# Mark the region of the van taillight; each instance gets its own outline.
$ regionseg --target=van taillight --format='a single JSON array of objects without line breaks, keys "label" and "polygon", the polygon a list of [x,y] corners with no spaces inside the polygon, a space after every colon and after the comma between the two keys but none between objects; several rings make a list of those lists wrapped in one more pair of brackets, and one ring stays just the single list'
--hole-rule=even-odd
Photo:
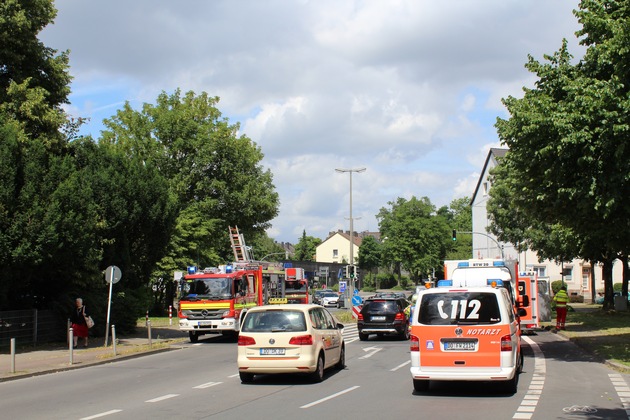
[{"label": "van taillight", "polygon": [[313,343],[313,339],[312,335],[302,335],[304,336],[299,336],[293,337],[290,339],[289,344],[294,345],[312,345]]},{"label": "van taillight", "polygon": [[395,320],[405,320],[405,317],[404,313],[400,312],[398,312],[395,317]]},{"label": "van taillight", "polygon": [[513,343],[510,335],[506,335],[502,337],[501,338],[501,343],[500,345],[501,351],[512,351],[513,349]]},{"label": "van taillight", "polygon": [[238,341],[238,346],[246,346],[255,345],[256,343],[254,339],[254,338],[246,336],[240,335],[239,334]]},{"label": "van taillight", "polygon": [[418,336],[412,335],[410,337],[410,351],[414,352],[414,351],[418,352],[420,351],[419,340]]}]

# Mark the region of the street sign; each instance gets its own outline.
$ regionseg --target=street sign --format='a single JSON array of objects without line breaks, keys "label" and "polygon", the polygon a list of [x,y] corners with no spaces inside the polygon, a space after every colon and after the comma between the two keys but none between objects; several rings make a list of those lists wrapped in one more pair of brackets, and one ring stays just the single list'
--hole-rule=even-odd
[{"label": "street sign", "polygon": [[343,293],[344,291],[345,293],[346,289],[347,283],[344,281],[340,281],[339,284],[339,291]]},{"label": "street sign", "polygon": [[121,280],[122,274],[121,270],[116,266],[109,266],[106,270],[105,275],[105,279],[107,283],[112,283],[114,284]]},{"label": "street sign", "polygon": [[363,299],[357,294],[354,294],[352,298],[352,302],[353,306],[357,306],[362,305],[362,303]]}]

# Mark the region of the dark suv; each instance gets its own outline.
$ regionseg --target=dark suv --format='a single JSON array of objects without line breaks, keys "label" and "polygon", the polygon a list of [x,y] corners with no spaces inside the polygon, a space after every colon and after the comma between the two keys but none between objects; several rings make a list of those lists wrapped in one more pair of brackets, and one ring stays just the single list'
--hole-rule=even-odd
[{"label": "dark suv", "polygon": [[402,298],[379,298],[375,297],[366,300],[363,304],[362,308],[358,316],[357,324],[359,335],[359,339],[363,341],[367,340],[370,334],[376,334],[380,336],[387,334],[396,334],[401,340],[409,340],[409,331],[408,318],[404,311],[409,304],[407,300]]}]

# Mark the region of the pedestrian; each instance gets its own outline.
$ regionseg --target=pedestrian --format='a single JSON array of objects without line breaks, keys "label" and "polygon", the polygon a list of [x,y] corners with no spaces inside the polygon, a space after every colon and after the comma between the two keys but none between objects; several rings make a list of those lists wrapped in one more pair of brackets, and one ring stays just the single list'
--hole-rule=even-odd
[{"label": "pedestrian", "polygon": [[563,284],[560,289],[555,295],[553,299],[556,304],[556,312],[557,316],[556,323],[556,330],[565,330],[565,326],[567,311],[567,306],[569,299],[567,292],[567,287]]},{"label": "pedestrian", "polygon": [[88,348],[88,328],[86,318],[89,316],[83,303],[82,297],[75,300],[75,307],[73,311],[70,316],[71,325],[73,330],[73,344],[74,348],[78,348],[78,340],[81,336],[84,340],[84,347]]}]

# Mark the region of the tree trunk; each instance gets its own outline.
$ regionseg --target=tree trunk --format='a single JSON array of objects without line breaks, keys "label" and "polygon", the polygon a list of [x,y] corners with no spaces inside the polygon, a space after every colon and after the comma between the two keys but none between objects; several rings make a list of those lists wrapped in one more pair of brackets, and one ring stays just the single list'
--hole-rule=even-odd
[{"label": "tree trunk", "polygon": [[613,260],[609,258],[605,258],[602,262],[603,263],[602,272],[602,277],[604,284],[604,303],[602,309],[607,310],[614,309],[613,288]]}]

